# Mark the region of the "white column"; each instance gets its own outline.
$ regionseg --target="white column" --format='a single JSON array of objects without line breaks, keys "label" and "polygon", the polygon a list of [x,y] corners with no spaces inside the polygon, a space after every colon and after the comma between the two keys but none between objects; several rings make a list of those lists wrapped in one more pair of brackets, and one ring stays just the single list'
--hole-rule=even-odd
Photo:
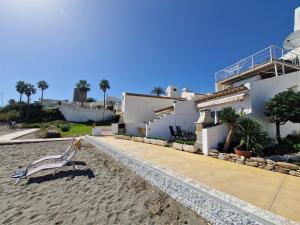
[{"label": "white column", "polygon": [[218,113],[216,112],[219,112],[215,110],[214,113],[214,123],[217,124],[218,122]]}]

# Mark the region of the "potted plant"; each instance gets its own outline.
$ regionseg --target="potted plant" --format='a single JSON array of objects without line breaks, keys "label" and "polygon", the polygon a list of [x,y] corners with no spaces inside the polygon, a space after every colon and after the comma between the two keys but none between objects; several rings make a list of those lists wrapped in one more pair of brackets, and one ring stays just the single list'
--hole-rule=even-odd
[{"label": "potted plant", "polygon": [[181,150],[182,152],[183,148],[183,141],[181,140],[175,140],[177,141],[173,142],[173,148],[179,150]]},{"label": "potted plant", "polygon": [[183,146],[182,146],[184,151],[190,152],[194,153],[198,151],[198,147],[195,145],[195,141],[185,141],[183,142]]},{"label": "potted plant", "polygon": [[236,147],[235,148],[235,153],[241,156],[248,158],[253,154],[253,152],[259,155],[264,147],[264,144],[266,144],[267,137],[267,133],[263,130],[261,124],[255,120],[247,117],[242,117],[238,120],[236,132],[236,137],[240,140],[240,144]]}]

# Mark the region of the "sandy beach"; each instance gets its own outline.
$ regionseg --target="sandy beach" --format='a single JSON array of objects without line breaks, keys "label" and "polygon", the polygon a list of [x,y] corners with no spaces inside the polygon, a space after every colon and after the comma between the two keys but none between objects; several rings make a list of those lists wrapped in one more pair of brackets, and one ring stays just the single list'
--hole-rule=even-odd
[{"label": "sandy beach", "polygon": [[8,125],[0,125],[0,135],[3,135],[16,132],[19,131],[23,130],[18,128],[13,130],[14,129],[10,129]]},{"label": "sandy beach", "polygon": [[119,224],[123,225],[130,224],[209,224],[192,211],[182,206],[174,200],[145,181],[109,156],[85,142],[81,151],[77,153],[75,160],[79,168],[74,174],[69,166],[60,170],[54,175],[50,172],[42,172],[37,174],[29,180],[24,180],[16,186],[10,176],[19,166],[25,166],[31,161],[45,155],[56,153],[65,149],[71,142],[53,142],[49,143],[42,143],[0,146],[0,156],[1,160],[0,171],[0,224],[96,224]]}]

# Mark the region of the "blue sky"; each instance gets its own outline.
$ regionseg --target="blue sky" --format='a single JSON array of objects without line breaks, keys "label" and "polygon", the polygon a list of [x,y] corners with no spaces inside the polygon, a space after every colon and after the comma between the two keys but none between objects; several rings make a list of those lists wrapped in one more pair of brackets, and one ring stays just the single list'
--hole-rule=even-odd
[{"label": "blue sky", "polygon": [[[98,99],[103,98],[98,86],[99,81],[104,78],[108,79],[111,83],[111,89],[107,94],[120,96],[123,91],[142,93],[149,93],[154,86],[166,87],[169,83],[182,88],[186,87],[194,91],[202,93],[214,91],[214,73],[255,52],[273,44],[281,46],[285,37],[293,31],[294,9],[300,5],[300,1],[271,0],[154,0],[17,0],[0,0],[0,92],[3,92],[4,100],[12,98],[18,99],[18,95],[15,90],[15,83],[19,80],[35,83],[39,80],[44,79],[50,84],[50,88],[45,93],[45,98],[64,99],[71,99],[74,86],[79,79],[86,79],[93,86],[89,95]],[[39,98],[39,92],[33,99]]]}]

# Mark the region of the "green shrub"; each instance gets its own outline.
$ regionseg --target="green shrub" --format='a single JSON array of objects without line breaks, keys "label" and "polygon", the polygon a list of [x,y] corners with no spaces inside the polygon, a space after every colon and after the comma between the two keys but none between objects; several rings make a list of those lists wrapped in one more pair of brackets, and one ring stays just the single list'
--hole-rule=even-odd
[{"label": "green shrub", "polygon": [[241,117],[238,121],[236,132],[236,136],[240,141],[239,148],[242,150],[251,151],[260,154],[264,147],[268,139],[267,133],[263,130],[261,124],[255,120],[251,118],[247,117]]},{"label": "green shrub", "polygon": [[177,138],[176,143],[188,145],[194,145],[195,143],[195,141],[193,140],[182,140],[178,139]]},{"label": "green shrub", "polygon": [[68,124],[63,124],[60,126],[60,130],[63,132],[68,132],[71,128],[72,127]]},{"label": "green shrub", "polygon": [[0,122],[2,123],[7,122],[7,113],[3,112],[1,113],[0,114]]},{"label": "green shrub", "polygon": [[7,121],[19,121],[20,119],[20,113],[18,111],[14,110],[10,111],[7,113]]},{"label": "green shrub", "polygon": [[296,144],[292,147],[296,150],[294,151],[300,152],[300,144]]}]

